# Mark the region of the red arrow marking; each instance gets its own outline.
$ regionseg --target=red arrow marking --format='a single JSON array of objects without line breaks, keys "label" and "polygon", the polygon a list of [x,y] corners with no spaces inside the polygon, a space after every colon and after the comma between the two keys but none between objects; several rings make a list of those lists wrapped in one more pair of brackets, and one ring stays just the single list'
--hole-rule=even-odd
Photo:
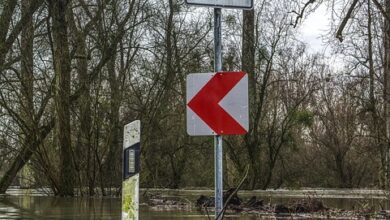
[{"label": "red arrow marking", "polygon": [[241,72],[219,72],[210,79],[206,84],[195,96],[188,104],[188,105],[208,126],[218,134],[244,134],[248,132],[229,114],[218,104],[245,75],[245,73]]}]

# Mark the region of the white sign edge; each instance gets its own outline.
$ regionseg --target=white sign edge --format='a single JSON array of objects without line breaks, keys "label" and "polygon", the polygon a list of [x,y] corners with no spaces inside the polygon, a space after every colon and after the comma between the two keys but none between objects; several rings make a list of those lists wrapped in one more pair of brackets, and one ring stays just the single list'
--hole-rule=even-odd
[{"label": "white sign edge", "polygon": [[250,7],[236,6],[219,5],[213,4],[208,4],[192,3],[188,3],[188,0],[185,0],[185,3],[189,6],[207,7],[215,8],[219,8],[234,9],[249,10],[253,10],[254,6],[254,2],[253,0],[251,1],[251,5]]}]

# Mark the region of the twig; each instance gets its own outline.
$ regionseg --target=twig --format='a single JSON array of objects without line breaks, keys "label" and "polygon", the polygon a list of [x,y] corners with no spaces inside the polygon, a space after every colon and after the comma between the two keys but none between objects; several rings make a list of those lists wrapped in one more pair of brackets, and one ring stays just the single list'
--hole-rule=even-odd
[{"label": "twig", "polygon": [[207,207],[208,206],[202,206],[205,208],[208,219],[209,220],[211,220]]},{"label": "twig", "polygon": [[235,192],[231,193],[224,205],[223,209],[222,210],[218,215],[216,218],[217,220],[222,214],[222,219],[223,219],[225,211],[230,201],[235,194],[237,194],[237,193],[241,188],[247,177],[249,172],[249,164],[246,168],[245,174],[241,181],[237,187],[234,191]]}]

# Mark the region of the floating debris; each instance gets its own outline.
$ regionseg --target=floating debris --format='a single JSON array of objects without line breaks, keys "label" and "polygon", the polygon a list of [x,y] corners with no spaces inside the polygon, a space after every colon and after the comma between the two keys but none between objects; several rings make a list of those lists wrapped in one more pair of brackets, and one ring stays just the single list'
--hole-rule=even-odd
[{"label": "floating debris", "polygon": [[[225,212],[229,214],[236,214],[238,213],[242,215],[253,216],[264,218],[270,218],[275,217],[278,219],[359,219],[390,219],[390,211],[381,211],[376,213],[373,207],[364,207],[357,210],[345,210],[326,207],[320,199],[311,196],[304,199],[293,200],[287,204],[280,203],[274,204],[265,204],[264,200],[260,199],[255,196],[250,197],[245,203],[236,195],[234,195],[232,200],[228,201],[229,203]],[[198,199],[196,204],[199,209],[203,210],[206,208],[214,208],[214,198],[202,195]],[[234,192],[234,188],[225,192],[224,197],[225,198],[229,197],[229,193]]]}]

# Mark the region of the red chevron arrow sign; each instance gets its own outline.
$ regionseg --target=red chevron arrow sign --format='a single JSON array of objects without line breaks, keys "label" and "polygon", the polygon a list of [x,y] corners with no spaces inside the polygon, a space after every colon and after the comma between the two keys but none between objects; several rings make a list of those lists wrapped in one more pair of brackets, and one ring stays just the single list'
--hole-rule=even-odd
[{"label": "red chevron arrow sign", "polygon": [[248,112],[248,76],[243,72],[219,72],[217,73],[211,73],[189,74],[187,77],[187,133],[192,136],[213,135],[239,135],[247,133],[249,125]]}]

